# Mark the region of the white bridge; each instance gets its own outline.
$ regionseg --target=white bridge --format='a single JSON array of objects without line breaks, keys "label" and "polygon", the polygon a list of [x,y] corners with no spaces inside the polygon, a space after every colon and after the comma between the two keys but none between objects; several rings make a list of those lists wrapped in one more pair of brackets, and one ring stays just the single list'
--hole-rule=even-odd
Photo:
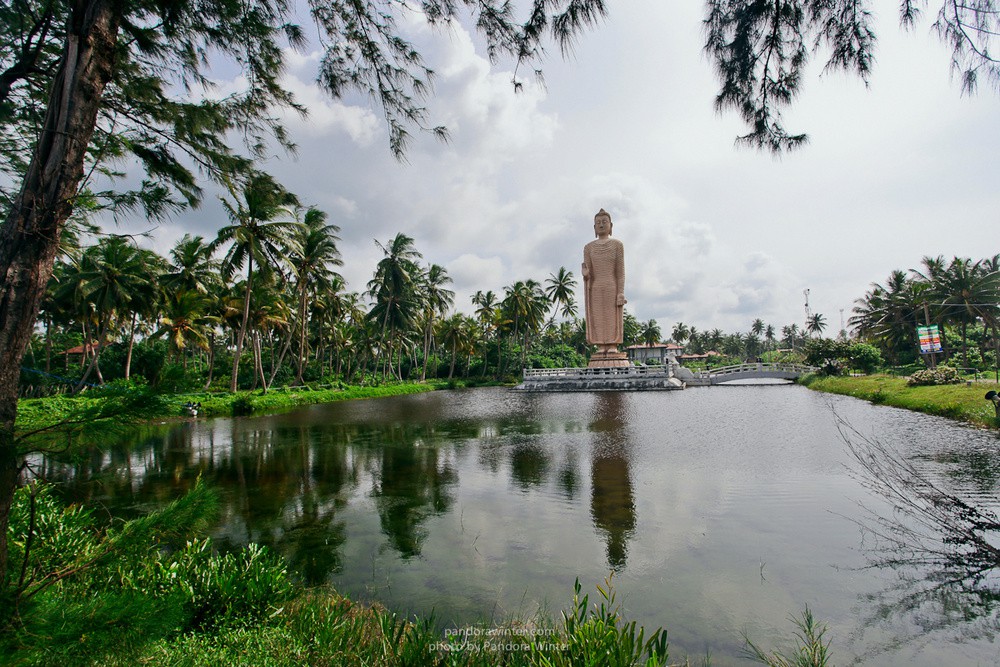
[{"label": "white bridge", "polygon": [[763,379],[772,379],[795,380],[803,375],[817,371],[817,367],[793,363],[746,363],[748,364],[731,365],[693,373],[693,378],[683,379],[689,386],[708,385],[713,385],[740,380]]},{"label": "white bridge", "polygon": [[523,382],[516,389],[523,391],[630,391],[682,389],[686,386],[708,386],[741,380],[768,379],[794,380],[805,374],[816,371],[816,367],[791,363],[748,363],[695,372],[677,365],[655,366],[630,366],[606,368],[573,368],[523,369]]}]

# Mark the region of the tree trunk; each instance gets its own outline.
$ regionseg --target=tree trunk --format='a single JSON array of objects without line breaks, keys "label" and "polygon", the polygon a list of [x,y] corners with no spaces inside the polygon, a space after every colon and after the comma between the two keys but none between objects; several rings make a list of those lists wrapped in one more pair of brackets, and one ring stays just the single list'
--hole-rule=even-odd
[{"label": "tree trunk", "polygon": [[33,328],[58,250],[59,239],[73,206],[73,200],[83,176],[85,154],[93,133],[104,88],[113,75],[115,47],[120,19],[111,0],[93,0],[77,3],[68,24],[63,56],[50,93],[45,120],[19,192],[11,204],[0,230],[0,590],[6,589],[8,564],[7,527],[20,465],[14,439],[14,425],[17,409],[19,368]]},{"label": "tree trunk", "polygon": [[52,320],[51,316],[47,314],[45,319],[46,327],[45,352],[46,356],[46,362],[45,369],[47,373],[51,373],[51,362],[52,340],[51,334]]},{"label": "tree trunk", "polygon": [[250,302],[253,258],[252,253],[248,253],[248,270],[243,313],[240,329],[237,338],[232,370],[230,391],[234,393],[237,389],[237,382],[240,359],[248,322]]},{"label": "tree trunk", "polygon": [[[277,358],[276,363],[272,349],[272,357],[271,372],[268,380],[265,386],[270,387],[273,383],[277,373],[280,369],[290,347],[291,341],[294,336],[294,330],[289,330],[281,351]],[[303,384],[301,381],[297,384]]]},{"label": "tree trunk", "polygon": [[[96,371],[97,376],[100,384],[103,384],[103,378],[99,366],[99,359],[107,332],[107,326],[103,325],[98,330],[98,339],[95,352],[90,364],[74,389],[74,393],[80,392],[85,385],[87,380],[92,372]],[[85,341],[84,350],[86,351],[89,346]]]},{"label": "tree trunk", "polygon": [[296,385],[303,385],[303,371],[306,352],[307,325],[306,318],[307,296],[308,291],[304,279],[302,281],[303,285],[300,291],[299,316],[299,328],[300,332],[299,345],[299,351],[296,378]]},{"label": "tree trunk", "polygon": [[208,373],[206,382],[204,386],[204,390],[207,391],[212,383],[214,370],[215,350],[215,337],[214,333],[209,333],[209,340],[208,363]]},{"label": "tree trunk", "polygon": [[254,341],[256,360],[256,365],[262,387],[262,391],[266,394],[268,389],[268,385],[263,364],[263,356],[262,335],[258,332],[254,332]]},{"label": "tree trunk", "polygon": [[431,332],[433,325],[433,318],[430,318],[425,328],[424,335],[423,358],[423,365],[421,375],[421,382],[425,382],[426,378],[430,345]]},{"label": "tree trunk", "polygon": [[126,360],[124,371],[124,378],[126,381],[130,379],[130,369],[134,344],[134,340],[136,325],[137,313],[133,311],[131,319],[129,337]]}]

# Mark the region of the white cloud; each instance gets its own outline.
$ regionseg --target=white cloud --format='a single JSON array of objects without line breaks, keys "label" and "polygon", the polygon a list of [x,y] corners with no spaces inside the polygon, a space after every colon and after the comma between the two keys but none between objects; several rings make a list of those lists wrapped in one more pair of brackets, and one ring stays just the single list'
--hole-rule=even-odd
[{"label": "white cloud", "polygon": [[[811,288],[811,305],[835,327],[841,310],[893,269],[915,267],[925,253],[981,257],[994,254],[1000,197],[994,181],[1000,162],[1000,104],[989,90],[965,99],[949,81],[947,53],[923,32],[902,36],[891,23],[881,27],[878,65],[868,90],[857,80],[840,74],[806,79],[803,96],[787,114],[789,128],[809,131],[811,144],[780,159],[732,147],[734,137],[745,130],[733,113],[713,113],[717,82],[702,53],[701,5],[617,5],[606,23],[579,40],[573,59],[546,62],[547,89],[528,85],[522,94],[513,93],[509,68],[491,68],[464,27],[433,31],[411,15],[405,27],[437,75],[433,97],[427,102],[431,122],[448,124],[453,140],[447,145],[417,135],[404,165],[388,154],[385,127],[377,113],[350,100],[333,103],[314,83],[318,53],[291,54],[286,81],[312,113],[307,121],[287,119],[300,155],[267,165],[307,203],[321,206],[342,229],[343,271],[353,289],[362,290],[380,256],[371,239],[387,240],[400,231],[413,237],[428,262],[443,264],[454,277],[458,306],[469,312],[468,295],[530,277],[542,281],[562,265],[578,274],[583,245],[591,239],[592,216],[601,206],[613,213],[616,236],[626,244],[629,309],[640,319],[658,318],[667,329],[679,320],[703,329],[745,330],[756,316],[779,326],[804,320],[802,289]],[[204,209],[181,216],[163,238],[185,229],[208,236],[226,220],[219,207],[207,201]]]}]

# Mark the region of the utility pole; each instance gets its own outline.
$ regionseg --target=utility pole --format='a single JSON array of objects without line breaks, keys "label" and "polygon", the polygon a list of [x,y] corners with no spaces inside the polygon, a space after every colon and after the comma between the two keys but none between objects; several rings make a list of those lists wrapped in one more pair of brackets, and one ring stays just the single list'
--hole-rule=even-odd
[{"label": "utility pole", "polygon": [[805,299],[805,326],[804,330],[808,338],[809,332],[809,328],[811,316],[809,301],[810,289],[806,288],[803,292]]}]

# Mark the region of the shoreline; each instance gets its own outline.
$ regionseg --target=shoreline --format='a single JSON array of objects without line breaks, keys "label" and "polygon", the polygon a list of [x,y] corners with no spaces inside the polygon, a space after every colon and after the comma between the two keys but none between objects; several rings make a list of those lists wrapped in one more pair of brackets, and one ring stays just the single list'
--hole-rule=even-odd
[{"label": "shoreline", "polygon": [[[260,415],[280,413],[297,407],[350,400],[379,398],[427,392],[451,388],[446,382],[410,382],[375,386],[350,386],[312,389],[308,387],[283,387],[269,390],[266,394],[260,391],[224,392],[186,392],[157,395],[163,402],[163,409],[131,424],[136,426],[190,419]],[[75,411],[100,404],[104,399],[99,395],[82,394],[75,396],[60,395],[19,401],[15,431],[20,433],[41,429],[59,430],[60,422],[72,417]],[[190,403],[200,403],[199,414],[195,417],[183,415],[183,405]]]},{"label": "shoreline", "polygon": [[942,417],[974,427],[995,430],[1000,427],[1000,420],[996,417],[993,405],[984,398],[985,392],[999,389],[996,383],[957,384],[929,386],[909,386],[905,378],[886,375],[873,375],[856,377],[836,376],[824,377],[813,375],[802,379],[798,382],[812,390],[855,397],[877,405],[885,405]]}]

